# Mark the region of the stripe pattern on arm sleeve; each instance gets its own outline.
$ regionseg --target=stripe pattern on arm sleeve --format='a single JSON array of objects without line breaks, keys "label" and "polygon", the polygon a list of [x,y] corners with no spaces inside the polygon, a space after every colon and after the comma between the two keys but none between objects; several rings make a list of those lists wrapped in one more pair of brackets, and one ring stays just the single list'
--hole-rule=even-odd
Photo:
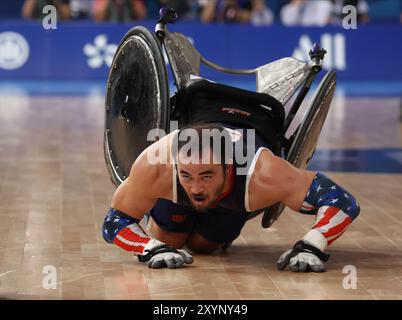
[{"label": "stripe pattern on arm sleeve", "polygon": [[146,245],[151,239],[144,231],[139,224],[139,220],[129,216],[121,211],[111,208],[106,215],[103,226],[103,236],[106,242],[115,244],[124,250],[132,252],[136,254],[142,254]]},{"label": "stripe pattern on arm sleeve", "polygon": [[324,175],[320,173],[317,173],[309,189],[301,207],[300,212],[304,214],[313,214],[317,216],[313,228],[315,230],[325,237],[328,246],[343,234],[352,222],[360,213],[360,208],[356,200],[353,195]]}]

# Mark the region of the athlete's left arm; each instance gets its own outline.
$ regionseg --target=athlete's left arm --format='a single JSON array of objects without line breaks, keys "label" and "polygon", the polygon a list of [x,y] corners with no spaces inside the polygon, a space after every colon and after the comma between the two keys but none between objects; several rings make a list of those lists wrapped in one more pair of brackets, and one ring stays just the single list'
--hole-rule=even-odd
[{"label": "athlete's left arm", "polygon": [[316,216],[314,225],[300,241],[295,244],[294,248],[284,253],[278,261],[278,268],[282,270],[288,266],[294,271],[325,271],[324,263],[330,256],[324,253],[325,248],[343,234],[351,223],[359,214],[360,208],[354,196],[322,173],[303,170],[294,167],[284,160],[265,151],[257,163],[256,171],[260,177],[260,188],[265,184],[267,191],[271,190],[274,194],[276,199],[295,211]]}]

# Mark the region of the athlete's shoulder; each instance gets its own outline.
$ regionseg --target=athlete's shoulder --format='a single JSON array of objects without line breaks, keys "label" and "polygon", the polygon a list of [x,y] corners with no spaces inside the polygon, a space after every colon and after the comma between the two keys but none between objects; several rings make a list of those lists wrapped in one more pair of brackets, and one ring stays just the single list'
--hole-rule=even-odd
[{"label": "athlete's shoulder", "polygon": [[149,145],[138,157],[135,161],[133,165],[136,166],[147,167],[156,170],[161,167],[164,167],[173,163],[172,159],[171,148],[173,139],[177,131],[177,130],[161,137],[156,141]]},{"label": "athlete's shoulder", "polygon": [[253,171],[253,175],[255,176],[257,175],[262,177],[266,176],[269,172],[273,170],[275,173],[275,168],[278,164],[278,160],[283,160],[274,155],[272,151],[266,148],[261,148],[260,152],[257,151],[255,162],[255,167]]},{"label": "athlete's shoulder", "polygon": [[135,161],[132,166],[130,174],[130,178],[134,178],[139,183],[148,188],[151,193],[154,188],[156,192],[160,193],[159,197],[167,196],[168,193],[171,193],[173,164],[171,152],[171,144],[175,132],[172,132],[153,143],[145,149]]},{"label": "athlete's shoulder", "polygon": [[296,182],[297,170],[289,163],[283,159],[275,155],[269,149],[264,149],[258,156],[254,169],[249,179],[249,186],[248,190],[249,196],[249,208],[252,210],[267,207],[275,203],[283,200],[287,193],[291,188],[292,184]]}]

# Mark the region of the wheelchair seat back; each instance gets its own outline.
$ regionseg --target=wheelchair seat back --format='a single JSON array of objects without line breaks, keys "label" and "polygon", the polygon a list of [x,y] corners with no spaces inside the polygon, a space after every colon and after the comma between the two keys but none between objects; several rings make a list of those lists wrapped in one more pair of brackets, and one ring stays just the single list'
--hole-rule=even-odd
[{"label": "wheelchair seat back", "polygon": [[240,125],[245,128],[253,128],[265,139],[269,146],[271,151],[280,157],[281,151],[281,142],[283,135],[285,114],[283,105],[277,100],[271,96],[266,94],[253,92],[221,84],[219,84],[203,79],[198,79],[189,83],[186,87],[179,90],[176,95],[171,120],[178,120],[181,126],[195,123],[220,122],[231,124]]}]

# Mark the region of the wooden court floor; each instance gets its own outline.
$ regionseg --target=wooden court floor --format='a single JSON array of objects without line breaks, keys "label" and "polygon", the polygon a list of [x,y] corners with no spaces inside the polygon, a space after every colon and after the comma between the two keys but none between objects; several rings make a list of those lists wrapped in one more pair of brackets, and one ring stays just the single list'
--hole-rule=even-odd
[{"label": "wooden court floor", "polygon": [[[327,265],[328,271],[322,274],[281,272],[276,269],[276,259],[302,237],[313,224],[313,217],[286,211],[270,229],[261,229],[259,216],[247,223],[241,235],[226,252],[209,255],[196,255],[193,265],[177,270],[152,270],[139,263],[132,255],[104,242],[100,229],[114,189],[108,176],[103,158],[102,144],[103,122],[103,98],[99,96],[76,97],[42,96],[33,97],[3,94],[0,98],[0,297],[15,299],[402,299],[402,173],[338,172],[324,172],[355,194],[362,208],[361,214],[346,233],[327,250],[332,255]],[[399,116],[400,100],[395,98],[345,98],[339,97],[332,108],[319,145],[321,149],[400,148],[402,143]],[[352,269],[356,271],[356,287],[347,289],[343,284],[351,284],[347,277]],[[53,282],[47,282],[51,273]],[[49,283],[56,284],[49,288]]]}]

